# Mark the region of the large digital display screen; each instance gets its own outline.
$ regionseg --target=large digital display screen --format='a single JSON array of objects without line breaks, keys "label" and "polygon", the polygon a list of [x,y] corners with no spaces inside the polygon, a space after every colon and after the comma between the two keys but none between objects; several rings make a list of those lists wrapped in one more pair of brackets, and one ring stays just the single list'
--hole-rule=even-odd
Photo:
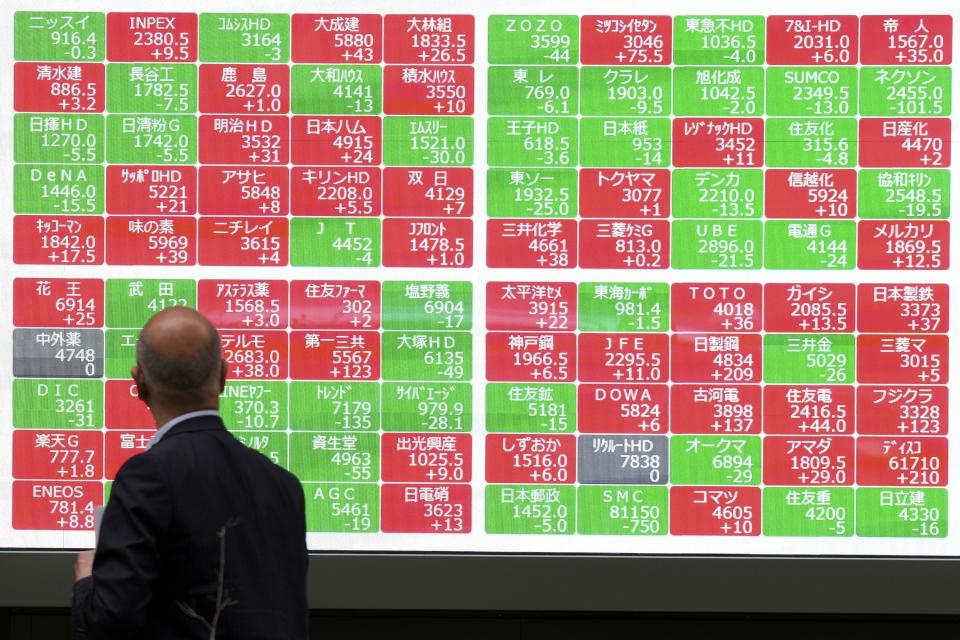
[{"label": "large digital display screen", "polygon": [[219,327],[230,378],[220,408],[227,427],[238,439],[299,476],[304,488],[312,551],[960,556],[955,459],[956,347],[949,342],[958,261],[950,230],[954,20],[942,4],[848,3],[708,3],[438,2],[254,3],[242,1],[53,3],[35,0],[3,8],[0,288],[0,548],[92,547],[95,509],[106,501],[119,466],[148,446],[155,427],[129,376],[139,329],[153,313],[173,305],[195,306]]}]

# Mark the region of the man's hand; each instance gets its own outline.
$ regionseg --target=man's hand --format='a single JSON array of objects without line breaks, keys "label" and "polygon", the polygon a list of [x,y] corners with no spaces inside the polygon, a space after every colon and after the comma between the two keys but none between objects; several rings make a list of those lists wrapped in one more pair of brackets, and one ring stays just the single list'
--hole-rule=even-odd
[{"label": "man's hand", "polygon": [[74,567],[75,577],[75,581],[91,576],[92,572],[95,555],[95,550],[86,550],[78,553],[76,558]]}]

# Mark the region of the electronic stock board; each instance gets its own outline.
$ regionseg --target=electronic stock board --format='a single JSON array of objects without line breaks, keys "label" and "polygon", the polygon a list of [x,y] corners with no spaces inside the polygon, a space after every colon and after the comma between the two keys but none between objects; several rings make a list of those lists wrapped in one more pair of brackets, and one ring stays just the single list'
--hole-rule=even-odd
[{"label": "electronic stock board", "polygon": [[22,3],[4,16],[0,310],[0,547],[56,549],[91,546],[95,514],[122,462],[147,447],[155,427],[128,377],[139,327],[157,310],[176,305],[196,306],[219,327],[230,377],[220,410],[234,436],[296,474],[304,485],[311,550],[530,553],[957,556],[960,549],[952,475],[955,347],[949,344],[956,257],[951,241],[952,17],[944,10],[877,11],[866,3],[814,14],[807,4],[756,4],[723,14],[702,5],[598,5],[516,3],[294,3],[276,12],[242,2],[164,3],[164,11],[130,9],[134,2]]}]

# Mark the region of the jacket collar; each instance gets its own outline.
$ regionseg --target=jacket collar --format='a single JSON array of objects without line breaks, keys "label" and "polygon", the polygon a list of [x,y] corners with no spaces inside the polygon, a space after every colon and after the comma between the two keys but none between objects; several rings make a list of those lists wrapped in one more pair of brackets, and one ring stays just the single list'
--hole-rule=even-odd
[{"label": "jacket collar", "polygon": [[220,416],[212,413],[206,414],[195,416],[191,416],[171,424],[165,425],[166,430],[163,434],[159,429],[157,433],[159,437],[156,441],[169,438],[180,434],[203,431],[227,430]]}]

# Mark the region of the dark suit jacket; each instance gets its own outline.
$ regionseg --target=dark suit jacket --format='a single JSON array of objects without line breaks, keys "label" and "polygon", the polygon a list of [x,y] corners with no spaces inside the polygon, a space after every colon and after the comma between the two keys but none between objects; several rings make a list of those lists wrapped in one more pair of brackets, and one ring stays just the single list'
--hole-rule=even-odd
[{"label": "dark suit jacket", "polygon": [[221,560],[221,531],[223,536],[224,587],[231,604],[223,610],[217,625],[217,639],[305,640],[307,636],[305,510],[303,490],[297,479],[262,455],[238,442],[225,428],[219,417],[201,416],[176,425],[150,449],[128,460],[117,474],[102,521],[92,576],[75,583],[73,593],[74,629],[90,638],[173,639],[211,638],[208,626],[191,616],[190,609],[210,622],[214,614]]}]

